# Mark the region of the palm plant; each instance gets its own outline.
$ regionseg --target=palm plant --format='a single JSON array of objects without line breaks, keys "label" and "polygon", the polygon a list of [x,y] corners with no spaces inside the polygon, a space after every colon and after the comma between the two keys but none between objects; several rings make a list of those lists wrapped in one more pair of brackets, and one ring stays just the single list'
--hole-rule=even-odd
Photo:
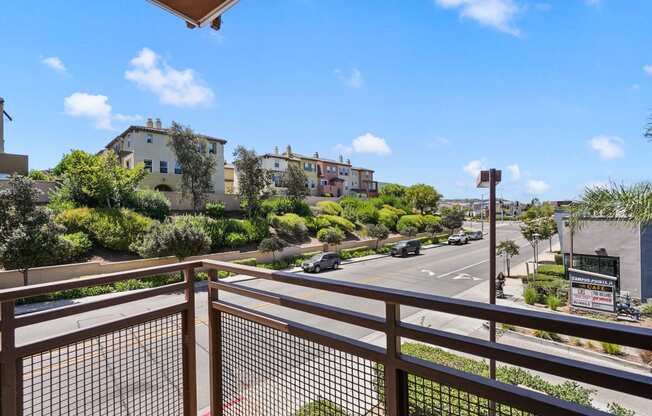
[{"label": "palm plant", "polygon": [[580,227],[583,220],[589,218],[605,218],[635,224],[652,224],[652,182],[641,182],[630,186],[613,184],[606,186],[588,187],[585,191],[580,201],[571,206],[571,226],[575,228]]}]

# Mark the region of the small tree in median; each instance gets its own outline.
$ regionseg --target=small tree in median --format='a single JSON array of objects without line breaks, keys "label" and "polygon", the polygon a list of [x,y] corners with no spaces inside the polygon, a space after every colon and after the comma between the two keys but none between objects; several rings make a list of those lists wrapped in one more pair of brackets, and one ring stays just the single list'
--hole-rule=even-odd
[{"label": "small tree in median", "polygon": [[7,269],[19,269],[23,274],[24,285],[28,285],[28,272],[29,268],[54,264],[64,255],[68,252],[70,243],[62,238],[65,228],[55,223],[51,212],[46,208],[38,207],[36,203],[38,192],[31,179],[19,176],[11,176],[8,187],[0,192],[0,263]]},{"label": "small tree in median", "polygon": [[247,212],[249,218],[256,218],[260,213],[261,196],[271,183],[271,175],[269,171],[263,167],[262,160],[253,149],[249,150],[242,146],[238,146],[233,153],[235,159],[233,163],[235,165],[238,177],[238,190],[241,201]]},{"label": "small tree in median", "polygon": [[416,227],[410,226],[406,226],[401,229],[400,232],[402,235],[410,237],[416,236],[417,232],[418,234],[418,230]]},{"label": "small tree in median", "polygon": [[340,244],[345,239],[345,235],[343,231],[338,228],[334,227],[328,227],[322,229],[317,233],[317,237],[320,242],[336,246]]},{"label": "small tree in median", "polygon": [[191,256],[203,254],[209,251],[211,246],[211,241],[209,236],[197,225],[189,221],[173,221],[169,220],[161,224],[156,224],[152,226],[147,234],[139,244],[134,248],[142,257],[153,257],[174,256],[180,262]]},{"label": "small tree in median", "polygon": [[376,251],[379,247],[380,240],[386,240],[389,236],[389,229],[385,225],[381,224],[370,224],[367,228],[368,235],[376,240]]},{"label": "small tree in median", "polygon": [[510,271],[511,261],[511,257],[519,255],[520,251],[518,246],[515,241],[511,240],[500,241],[496,248],[497,255],[504,256],[506,264],[507,273],[508,277],[511,277]]},{"label": "small tree in median", "polygon": [[465,212],[461,207],[455,206],[453,207],[448,207],[442,208],[441,213],[441,225],[448,230],[452,232],[462,227],[465,217]]},{"label": "small tree in median", "polygon": [[193,211],[197,213],[205,199],[205,194],[211,191],[211,179],[217,164],[217,158],[208,151],[208,141],[202,137],[197,135],[189,128],[173,122],[170,130],[170,138],[168,145],[174,153],[182,171],[182,184],[181,189],[184,197],[188,195],[192,198]]},{"label": "small tree in median", "polygon": [[287,194],[291,199],[299,201],[303,200],[309,193],[309,190],[307,184],[307,177],[302,168],[298,164],[291,163],[288,166],[283,178],[284,185],[287,189]]},{"label": "small tree in median", "polygon": [[277,251],[281,251],[289,245],[281,238],[274,236],[267,238],[262,240],[257,248],[262,252],[271,252],[273,256],[273,262],[276,262],[276,258],[275,255]]}]

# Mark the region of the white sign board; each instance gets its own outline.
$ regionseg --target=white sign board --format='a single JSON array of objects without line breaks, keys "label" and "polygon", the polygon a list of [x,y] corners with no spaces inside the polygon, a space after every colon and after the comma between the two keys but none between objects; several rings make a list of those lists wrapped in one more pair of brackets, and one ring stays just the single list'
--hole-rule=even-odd
[{"label": "white sign board", "polygon": [[616,313],[616,284],[618,279],[616,277],[605,275],[574,269],[569,269],[569,276],[571,287],[571,306],[581,308]]}]

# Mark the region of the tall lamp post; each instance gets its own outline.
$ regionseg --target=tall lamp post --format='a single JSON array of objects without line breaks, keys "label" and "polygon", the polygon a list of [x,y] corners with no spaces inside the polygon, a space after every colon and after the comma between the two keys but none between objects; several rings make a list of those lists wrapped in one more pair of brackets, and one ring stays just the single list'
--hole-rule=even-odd
[{"label": "tall lamp post", "polygon": [[538,232],[533,234],[534,242],[534,263],[535,261],[534,268],[534,273],[538,275],[538,264],[539,248],[539,244],[541,236]]},{"label": "tall lamp post", "polygon": [[[477,188],[489,188],[489,232],[490,236],[489,240],[490,280],[490,291],[489,298],[490,304],[496,304],[496,186],[501,182],[501,171],[493,169],[481,171],[477,181]],[[496,343],[496,321],[490,321],[490,342]],[[496,379],[496,364],[495,359],[490,359],[490,375],[491,379]]]}]

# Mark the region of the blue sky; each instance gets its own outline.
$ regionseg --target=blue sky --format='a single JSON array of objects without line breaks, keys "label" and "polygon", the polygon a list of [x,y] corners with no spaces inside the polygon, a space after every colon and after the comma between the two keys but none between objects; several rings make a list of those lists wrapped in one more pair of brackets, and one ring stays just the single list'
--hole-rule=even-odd
[{"label": "blue sky", "polygon": [[224,17],[222,31],[186,29],[182,21],[143,0],[118,0],[109,2],[24,0],[4,3],[0,15],[0,91],[15,122],[6,124],[7,152],[29,154],[31,168],[51,168],[72,147],[95,152],[131,123],[142,124],[145,117],[160,117],[165,125],[176,119],[199,132],[228,139],[227,159],[239,144],[264,152],[290,144],[298,152],[335,157],[344,152],[355,164],[375,168],[378,180],[404,183],[425,182],[436,186],[446,197],[481,196],[473,186],[473,174],[482,167],[498,167],[505,171],[499,194],[512,199],[564,199],[578,196],[586,185],[613,181],[629,183],[649,178],[652,143],[645,142],[641,133],[652,108],[651,2],[647,0],[355,0],[283,0],[265,1],[243,0]]}]

